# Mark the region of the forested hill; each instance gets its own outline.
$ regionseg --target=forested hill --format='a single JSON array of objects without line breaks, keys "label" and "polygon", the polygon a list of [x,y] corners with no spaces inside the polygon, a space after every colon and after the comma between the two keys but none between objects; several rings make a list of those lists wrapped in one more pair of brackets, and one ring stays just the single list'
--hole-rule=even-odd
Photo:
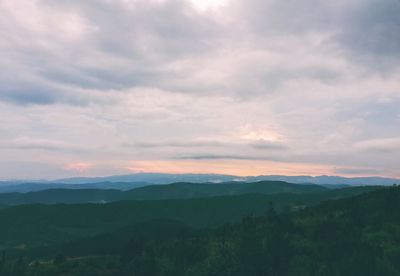
[{"label": "forested hill", "polygon": [[[154,276],[163,275],[186,276],[214,275],[223,276],[252,276],[271,275],[288,276],[297,275],[301,276],[318,275],[334,276],[339,275],[366,275],[393,276],[400,275],[400,187],[386,188],[345,199],[327,201],[316,206],[294,211],[277,212],[273,204],[267,204],[264,215],[248,215],[235,224],[227,224],[217,229],[197,230],[169,220],[133,225],[108,234],[73,243],[55,245],[40,258],[40,250],[36,249],[34,257],[19,258],[15,261],[4,261],[2,267],[3,275],[123,275]],[[165,223],[166,234],[161,234],[156,229],[162,229]],[[250,203],[256,201],[251,196],[247,196]],[[54,252],[49,261],[48,252]],[[236,197],[225,197],[229,199]]]},{"label": "forested hill", "polygon": [[[249,194],[253,193],[262,194],[289,193],[301,194],[330,192],[335,191],[318,185],[308,185],[294,184],[278,181],[263,181],[251,183],[233,183],[214,184],[206,183],[202,184],[190,183],[177,183],[166,185],[155,185],[137,188],[127,191],[92,189],[53,189],[35,192],[23,193],[6,193],[0,194],[0,205],[15,205],[41,203],[45,204],[68,203],[103,203],[122,200],[152,200],[175,199],[184,199],[205,197],[231,195]],[[359,188],[340,189],[339,194],[346,191],[358,190]],[[363,187],[362,189],[369,190],[373,190],[378,187]]]},{"label": "forested hill", "polygon": [[212,196],[235,195],[255,193],[260,194],[291,193],[299,194],[320,192],[329,190],[323,186],[314,185],[294,184],[281,181],[261,181],[259,182],[247,183],[227,182],[229,183],[211,184],[183,183],[176,183],[168,185],[158,185],[142,187],[126,192],[132,199],[166,199],[187,198],[208,197]]},{"label": "forested hill", "polygon": [[9,205],[16,205],[38,203],[48,204],[63,203],[85,203],[89,202],[96,203],[100,203],[123,200],[148,200],[177,199],[194,198],[215,196],[247,194],[251,193],[270,194],[286,192],[293,193],[307,193],[327,191],[329,189],[316,185],[308,185],[294,184],[278,181],[263,181],[252,183],[238,183],[234,182],[218,184],[204,183],[175,183],[167,185],[153,185],[134,189],[127,191],[112,190],[92,189],[53,189],[41,191],[24,193],[6,193],[0,194],[0,204]]},{"label": "forested hill", "polygon": [[[247,275],[324,275],[328,276],[339,275],[400,275],[400,188],[395,187],[364,194],[354,198],[332,201],[295,213],[278,214],[271,208],[267,216],[257,217],[249,216],[236,225],[223,227],[202,239],[192,238],[168,240],[161,244],[147,244],[139,255],[134,249],[138,241],[127,246],[122,254],[122,269],[136,275],[160,275],[171,272],[175,275]],[[156,252],[150,257],[145,258],[147,262],[152,261],[152,266],[148,266],[142,257],[144,252]]]},{"label": "forested hill", "polygon": [[194,227],[215,227],[227,223],[236,222],[248,214],[262,215],[267,209],[270,201],[280,210],[286,209],[293,210],[316,204],[325,200],[347,197],[367,192],[374,187],[359,187],[334,190],[328,190],[322,193],[304,193],[300,194],[288,193],[279,193],[267,195],[259,194],[252,194],[173,200],[156,200],[122,201],[105,204],[65,204],[43,205],[24,205],[0,209],[0,220],[2,224],[0,231],[0,248],[7,248],[23,244],[25,247],[40,246],[44,244],[51,244],[99,234],[132,224],[139,223],[155,219],[171,219],[180,221]]}]

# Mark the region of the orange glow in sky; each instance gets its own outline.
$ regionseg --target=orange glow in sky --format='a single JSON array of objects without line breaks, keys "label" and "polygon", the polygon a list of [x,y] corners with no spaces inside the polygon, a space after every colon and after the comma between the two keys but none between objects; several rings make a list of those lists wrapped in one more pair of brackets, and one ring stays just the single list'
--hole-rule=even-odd
[{"label": "orange glow in sky", "polygon": [[311,175],[332,174],[332,167],[328,166],[307,164],[285,163],[257,160],[226,160],[204,161],[198,160],[194,161],[188,160],[145,160],[141,161],[132,161],[127,168],[131,173],[144,172],[175,173],[206,173],[225,174],[241,176],[264,175],[276,174],[289,175]]}]

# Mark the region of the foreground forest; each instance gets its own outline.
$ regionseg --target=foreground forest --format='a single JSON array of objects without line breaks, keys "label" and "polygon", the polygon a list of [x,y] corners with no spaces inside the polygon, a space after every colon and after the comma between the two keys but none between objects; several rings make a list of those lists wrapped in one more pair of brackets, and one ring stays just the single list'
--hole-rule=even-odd
[{"label": "foreground forest", "polygon": [[265,202],[265,208],[262,214],[244,216],[237,222],[229,223],[216,227],[195,227],[184,222],[171,219],[156,219],[134,224],[94,236],[52,245],[4,251],[0,258],[0,275],[141,275],[145,276],[160,275],[255,275],[400,275],[400,187],[390,187],[339,200],[329,200],[315,206],[303,208],[278,208],[271,201]]}]

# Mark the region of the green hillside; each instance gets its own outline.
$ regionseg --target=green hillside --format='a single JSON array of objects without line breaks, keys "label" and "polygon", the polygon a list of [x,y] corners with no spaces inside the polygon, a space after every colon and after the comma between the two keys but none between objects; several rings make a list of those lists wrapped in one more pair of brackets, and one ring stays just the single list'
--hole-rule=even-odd
[{"label": "green hillside", "polygon": [[[155,220],[131,225],[93,237],[47,247],[37,248],[23,254],[27,257],[3,262],[2,275],[130,275],[146,276],[167,275],[183,276],[218,275],[224,276],[271,275],[292,276],[325,275],[329,276],[344,275],[400,275],[400,187],[381,189],[345,199],[326,201],[316,206],[290,212],[277,213],[274,204],[263,205],[268,209],[261,215],[248,215],[234,223],[222,226],[216,229],[205,230],[192,228],[180,222],[168,220]],[[213,200],[222,201],[233,199],[237,204],[255,202],[257,198],[265,200],[275,196],[276,202],[286,197],[303,195],[283,194],[267,196],[262,195],[198,199],[193,201],[207,201],[214,207]],[[194,200],[167,201],[170,202],[191,202]]]},{"label": "green hillside", "polygon": [[70,240],[81,237],[90,236],[122,227],[131,224],[156,219],[174,219],[196,227],[215,227],[225,223],[239,220],[242,216],[252,213],[260,214],[266,211],[269,200],[284,202],[294,201],[294,194],[282,195],[252,195],[232,196],[182,200],[148,201],[124,201],[107,204],[45,205],[23,205],[0,210],[0,220],[2,224],[0,231],[0,246],[4,248],[24,244],[35,246]]},{"label": "green hillside", "polygon": [[374,189],[373,187],[361,187],[357,188],[348,188],[340,190],[331,190],[321,193],[306,193],[302,194],[284,193],[266,195],[258,194],[253,194],[192,199],[168,200],[157,200],[123,201],[106,204],[77,204],[69,205],[65,204],[49,205],[21,205],[0,210],[0,220],[2,224],[0,231],[0,249],[21,245],[29,247],[74,240],[74,239],[91,236],[114,230],[132,224],[157,219],[170,219],[179,221],[194,227],[216,227],[226,223],[238,221],[244,216],[249,214],[262,215],[267,209],[269,202],[273,202],[278,209],[295,209],[302,208],[307,205],[313,205],[325,200],[333,199],[355,195]]},{"label": "green hillside", "polygon": [[52,257],[56,255],[60,252],[70,257],[108,255],[117,255],[121,252],[132,237],[138,239],[158,241],[162,241],[166,239],[175,238],[185,235],[189,235],[202,234],[209,230],[204,230],[191,227],[181,222],[175,220],[159,219],[129,225],[113,231],[91,237],[74,240],[69,242],[36,248],[29,250],[29,256],[38,257]]},{"label": "green hillside", "polygon": [[123,200],[124,198],[124,192],[117,190],[89,189],[51,189],[42,191],[23,193],[6,193],[0,194],[0,204],[5,205],[11,206],[15,205],[34,204],[52,204],[63,203],[67,204],[88,203],[99,203],[112,201]]},{"label": "green hillside", "polygon": [[277,181],[263,181],[252,183],[234,183],[214,184],[206,183],[202,184],[188,183],[177,183],[166,185],[155,185],[138,188],[127,191],[94,189],[53,189],[41,191],[25,193],[6,193],[0,194],[0,204],[9,205],[35,204],[37,203],[50,204],[65,203],[69,204],[84,203],[101,203],[124,200],[154,200],[177,199],[182,199],[206,197],[255,193],[261,194],[288,193],[302,194],[307,193],[314,193],[327,191],[330,189],[315,185],[306,185],[294,184]]},{"label": "green hillside", "polygon": [[259,181],[261,182],[245,183],[235,183],[235,182],[216,184],[179,183],[176,183],[168,185],[155,185],[137,188],[126,193],[130,199],[168,199],[191,198],[230,195],[236,195],[254,193],[264,194],[285,193],[297,193],[295,194],[309,193],[326,191],[326,188],[316,185],[309,185],[295,184],[279,181]]},{"label": "green hillside", "polygon": [[[193,224],[187,221],[183,224],[182,222],[173,220],[169,219],[162,219],[146,221],[142,223],[136,223],[108,233],[97,235],[93,237],[85,238],[70,242],[65,243],[61,245],[51,246],[47,248],[41,248],[34,253],[37,255],[39,251],[41,254],[54,255],[62,248],[62,252],[71,256],[78,256],[85,252],[89,255],[108,254],[114,254],[120,250],[128,241],[131,237],[143,237],[147,239],[163,237],[165,230],[172,225],[181,231],[191,232],[198,231],[203,228],[209,226],[207,223],[201,225],[197,224]],[[340,198],[353,196],[376,190],[371,187],[357,187],[355,188],[347,188],[342,190],[332,191],[330,193],[306,195],[282,194],[271,195],[265,198],[266,203],[268,199],[268,204],[264,205],[266,209],[261,210],[257,210],[250,212],[245,215],[263,215],[272,203],[277,212],[283,212],[301,210],[305,205],[310,206],[318,204],[322,201],[334,200]],[[232,220],[223,220],[225,224],[239,221],[243,216],[238,219],[232,216]],[[248,201],[243,201],[244,204],[248,204],[249,200],[258,199],[252,195],[246,195]],[[226,198],[214,198],[218,201]],[[194,226],[198,229],[196,230],[192,227]],[[208,199],[201,199],[206,201]],[[192,201],[185,201],[188,203]]]},{"label": "green hillside", "polygon": [[327,189],[323,187],[315,185],[306,185],[294,184],[277,181],[264,181],[252,183],[230,183],[216,184],[204,183],[200,184],[194,183],[177,183],[166,185],[154,185],[133,189],[128,191],[93,189],[51,189],[42,191],[23,193],[6,193],[0,194],[0,204],[9,205],[16,205],[40,203],[47,204],[66,203],[70,204],[85,203],[107,202],[125,200],[149,200],[178,199],[195,198],[215,196],[234,195],[253,193],[268,194],[287,192],[294,193],[309,193],[326,191]]}]

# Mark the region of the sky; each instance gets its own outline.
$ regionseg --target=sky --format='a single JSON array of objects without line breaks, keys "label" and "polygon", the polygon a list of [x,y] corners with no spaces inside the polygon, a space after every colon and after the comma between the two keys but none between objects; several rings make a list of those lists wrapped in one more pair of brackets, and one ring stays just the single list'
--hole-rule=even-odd
[{"label": "sky", "polygon": [[369,176],[400,177],[400,0],[287,0],[18,0],[0,0],[0,179],[51,179],[72,176],[95,176],[141,172],[194,173],[221,173],[239,175],[258,175],[263,174]]}]

